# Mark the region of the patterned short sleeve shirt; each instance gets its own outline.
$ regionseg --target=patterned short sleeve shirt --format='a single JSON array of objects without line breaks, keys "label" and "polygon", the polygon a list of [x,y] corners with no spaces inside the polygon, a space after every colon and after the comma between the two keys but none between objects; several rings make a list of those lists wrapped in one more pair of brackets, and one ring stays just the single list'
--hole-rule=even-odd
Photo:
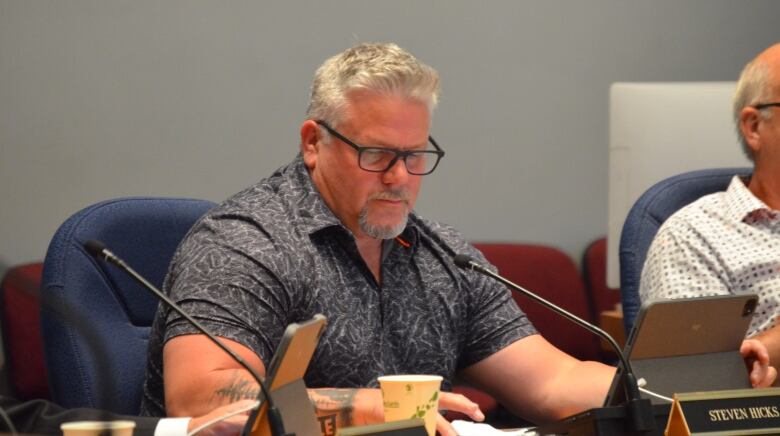
[{"label": "patterned short sleeve shirt", "polygon": [[[386,374],[411,373],[439,374],[444,377],[443,388],[448,390],[457,371],[481,360],[519,339],[536,332],[504,286],[472,272],[461,270],[451,261],[454,254],[465,253],[485,262],[484,257],[451,228],[410,214],[407,226],[397,239],[383,241],[382,284],[378,284],[359,254],[353,235],[339,221],[319,195],[300,156],[261,182],[241,192],[209,212],[193,228],[176,251],[163,290],[216,335],[234,340],[250,348],[268,365],[286,326],[322,312],[329,322],[304,379],[307,387],[377,387],[376,377]],[[152,328],[142,410],[145,414],[164,415],[162,348],[166,341],[178,335],[197,333],[185,320],[161,308]]]},{"label": "patterned short sleeve shirt", "polygon": [[760,297],[757,310],[749,328],[749,336],[771,328],[780,312],[780,212],[771,209],[751,193],[739,177],[735,175],[726,191],[705,196],[675,213],[662,225],[650,247],[641,277],[640,292],[641,299],[667,299],[715,295],[755,293]]}]

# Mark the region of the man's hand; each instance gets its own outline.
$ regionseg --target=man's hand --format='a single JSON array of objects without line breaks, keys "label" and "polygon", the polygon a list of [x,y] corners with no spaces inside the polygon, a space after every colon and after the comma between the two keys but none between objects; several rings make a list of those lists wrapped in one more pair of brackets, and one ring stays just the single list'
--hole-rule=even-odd
[{"label": "man's hand", "polygon": [[[439,400],[439,408],[447,410],[460,412],[465,414],[475,421],[482,422],[485,418],[483,413],[479,408],[478,404],[474,403],[466,397],[460,394],[456,394],[448,392],[441,392]],[[437,417],[437,432],[442,436],[457,436],[457,433],[452,425],[439,413]]]},{"label": "man's hand", "polygon": [[740,349],[740,353],[744,359],[749,372],[749,379],[753,387],[770,387],[777,377],[777,371],[770,363],[769,354],[764,344],[760,341],[756,339],[747,339],[742,342]]},{"label": "man's hand", "polygon": [[[213,424],[200,431],[197,435],[212,436],[235,436],[241,433],[246,422],[251,409],[244,412]],[[208,422],[236,411],[246,408],[257,401],[254,400],[243,400],[213,409],[210,413],[191,419],[187,428],[188,433]]]}]

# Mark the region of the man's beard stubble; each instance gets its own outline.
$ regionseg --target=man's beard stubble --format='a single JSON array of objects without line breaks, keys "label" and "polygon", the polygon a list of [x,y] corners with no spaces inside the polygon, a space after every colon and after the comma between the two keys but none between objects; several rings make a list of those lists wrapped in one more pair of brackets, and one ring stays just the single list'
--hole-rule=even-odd
[{"label": "man's beard stubble", "polygon": [[[362,232],[376,239],[391,239],[400,235],[405,228],[408,220],[408,213],[409,195],[406,190],[390,190],[370,195],[359,215],[359,226]],[[399,200],[404,201],[407,207],[407,211],[397,225],[389,226],[383,226],[370,224],[368,214],[368,204],[373,200],[384,200]]]}]

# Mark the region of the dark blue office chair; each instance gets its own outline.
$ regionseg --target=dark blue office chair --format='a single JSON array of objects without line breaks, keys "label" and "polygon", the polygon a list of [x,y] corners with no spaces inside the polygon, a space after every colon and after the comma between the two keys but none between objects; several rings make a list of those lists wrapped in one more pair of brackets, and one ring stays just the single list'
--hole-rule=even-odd
[{"label": "dark blue office chair", "polygon": [[648,249],[661,224],[671,215],[679,209],[707,194],[725,190],[734,175],[746,176],[752,174],[752,168],[720,168],[694,171],[681,174],[663,180],[650,187],[633,205],[623,225],[619,247],[620,286],[625,329],[627,336],[630,332],[641,303],[639,293],[640,278]]},{"label": "dark blue office chair", "polygon": [[53,401],[67,407],[92,407],[125,414],[139,413],[145,371],[148,336],[157,306],[156,298],[113,265],[97,260],[85,251],[83,243],[92,239],[98,240],[156,286],[161,286],[173,254],[180,241],[191,227],[214,203],[202,200],[171,198],[123,198],[97,203],[76,213],[60,226],[50,244],[45,258],[41,295],[41,320],[47,368]]}]

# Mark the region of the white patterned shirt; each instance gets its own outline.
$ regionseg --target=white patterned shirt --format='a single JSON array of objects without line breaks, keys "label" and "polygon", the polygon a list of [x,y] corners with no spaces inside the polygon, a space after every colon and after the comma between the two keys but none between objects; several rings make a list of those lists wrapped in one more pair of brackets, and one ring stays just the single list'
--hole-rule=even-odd
[{"label": "white patterned shirt", "polygon": [[726,191],[705,196],[678,211],[663,223],[650,247],[642,273],[640,287],[641,301],[652,299],[668,299],[716,295],[756,293],[759,298],[758,307],[749,328],[748,337],[772,327],[780,310],[780,212],[773,210],[750,192],[739,177],[735,175]]}]

